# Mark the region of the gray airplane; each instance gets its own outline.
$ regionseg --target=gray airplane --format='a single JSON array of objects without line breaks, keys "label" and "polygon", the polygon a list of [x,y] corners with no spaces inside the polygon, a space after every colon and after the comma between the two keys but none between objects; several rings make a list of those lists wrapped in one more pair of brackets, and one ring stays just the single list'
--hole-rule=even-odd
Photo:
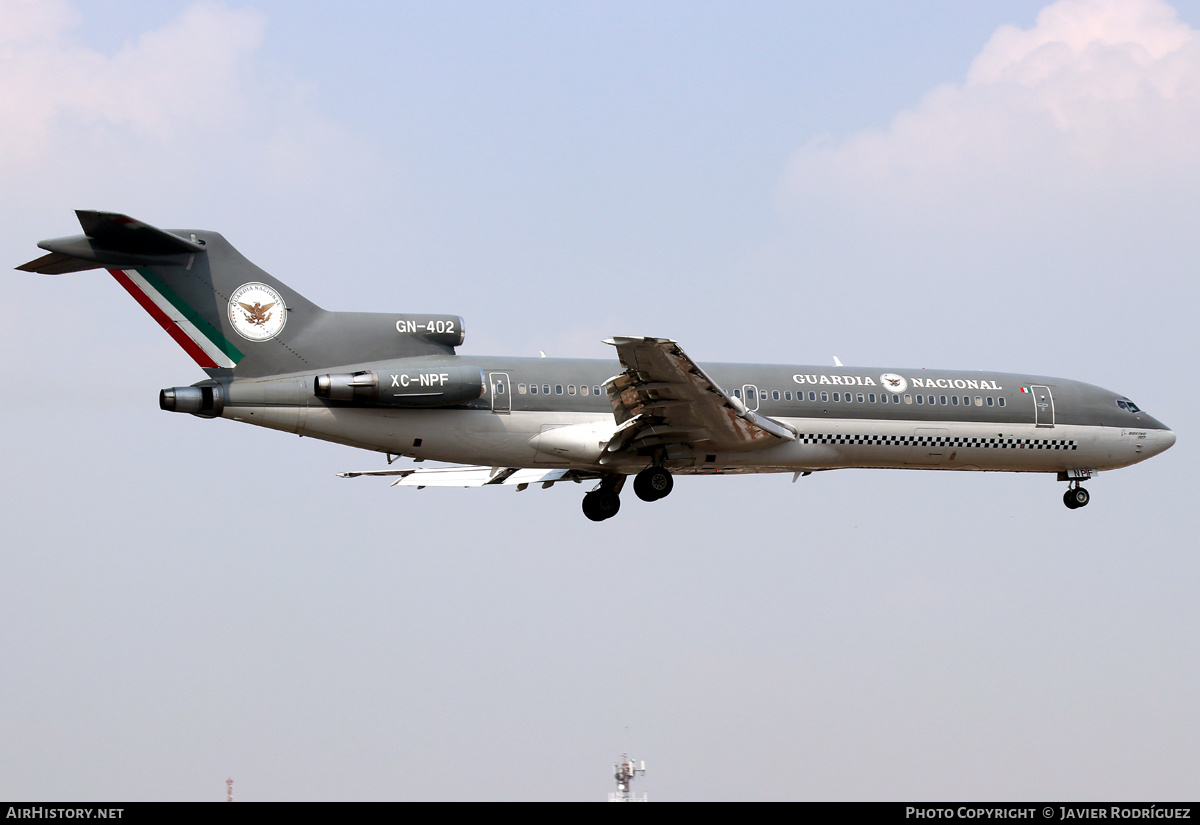
[{"label": "gray airplane", "polygon": [[48,254],[17,268],[49,275],[105,268],[208,374],[207,381],[160,391],[162,410],[238,421],[384,453],[389,463],[402,456],[467,466],[392,469],[342,474],[392,476],[400,486],[484,486],[597,481],[583,499],[583,513],[596,522],[617,514],[624,480],[632,475],[637,498],[651,502],[670,494],[675,474],[793,473],[793,479],[820,470],[855,467],[1056,473],[1068,485],[1063,502],[1073,510],[1090,502],[1081,482],[1104,470],[1129,466],[1164,451],[1175,443],[1175,434],[1123,395],[1082,382],[1041,376],[916,369],[714,364],[701,368],[672,340],[648,337],[613,337],[617,360],[457,356],[464,339],[463,319],[454,315],[328,312],[255,266],[215,231],[159,229],[114,212],[78,211],[84,234],[40,242]]}]

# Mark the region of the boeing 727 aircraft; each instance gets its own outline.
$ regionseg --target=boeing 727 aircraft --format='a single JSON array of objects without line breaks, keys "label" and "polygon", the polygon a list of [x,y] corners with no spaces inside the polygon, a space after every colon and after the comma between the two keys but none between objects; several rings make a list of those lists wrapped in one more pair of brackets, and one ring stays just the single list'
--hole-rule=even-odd
[{"label": "boeing 727 aircraft", "polygon": [[238,421],[383,453],[391,461],[400,456],[468,466],[393,469],[343,474],[392,476],[400,486],[486,486],[597,482],[583,498],[584,515],[597,522],[616,515],[624,482],[632,474],[636,497],[650,502],[669,495],[677,474],[794,473],[855,467],[1056,473],[1067,485],[1063,502],[1073,510],[1090,502],[1082,482],[1101,470],[1125,467],[1158,454],[1175,443],[1175,434],[1120,393],[1066,379],[988,372],[737,364],[697,365],[672,339],[622,336],[608,340],[617,358],[595,360],[458,356],[465,325],[458,315],[326,312],[245,259],[218,233],[199,230],[161,230],[120,214],[79,210],[84,234],[40,242],[48,254],[17,268],[50,275],[105,268],[208,374],[207,381],[160,391],[162,410]]}]

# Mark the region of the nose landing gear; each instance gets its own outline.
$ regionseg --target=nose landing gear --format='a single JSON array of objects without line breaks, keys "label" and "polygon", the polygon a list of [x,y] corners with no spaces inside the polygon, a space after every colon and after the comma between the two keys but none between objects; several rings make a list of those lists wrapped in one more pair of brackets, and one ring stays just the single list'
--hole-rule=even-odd
[{"label": "nose landing gear", "polygon": [[1090,495],[1087,490],[1079,486],[1076,481],[1065,493],[1063,499],[1066,506],[1070,509],[1077,509],[1086,506],[1090,500]]}]

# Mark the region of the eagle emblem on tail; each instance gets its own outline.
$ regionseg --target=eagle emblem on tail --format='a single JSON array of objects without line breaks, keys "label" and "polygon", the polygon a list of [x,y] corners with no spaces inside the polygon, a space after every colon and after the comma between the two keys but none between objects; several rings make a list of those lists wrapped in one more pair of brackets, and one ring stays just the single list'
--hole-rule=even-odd
[{"label": "eagle emblem on tail", "polygon": [[257,342],[267,341],[277,336],[286,324],[288,313],[288,308],[283,297],[274,287],[258,282],[250,282],[242,285],[235,290],[228,300],[227,318],[234,331],[243,338]]},{"label": "eagle emblem on tail", "polygon": [[252,305],[238,301],[238,305],[242,307],[246,314],[246,319],[249,323],[260,326],[264,325],[270,320],[272,313],[271,308],[275,306],[275,302],[268,303],[264,306],[257,302]]}]

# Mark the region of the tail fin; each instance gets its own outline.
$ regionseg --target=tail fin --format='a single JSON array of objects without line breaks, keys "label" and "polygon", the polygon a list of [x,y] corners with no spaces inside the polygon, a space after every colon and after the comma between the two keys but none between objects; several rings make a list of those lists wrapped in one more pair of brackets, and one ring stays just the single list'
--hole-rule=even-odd
[{"label": "tail fin", "polygon": [[50,253],[17,269],[54,275],[104,267],[210,376],[233,370],[241,377],[300,372],[414,355],[451,354],[462,339],[461,318],[451,335],[408,335],[408,319],[447,317],[327,312],[253,264],[217,233],[199,230],[162,230],[120,214],[91,211],[76,212],[85,234],[39,242]]}]

